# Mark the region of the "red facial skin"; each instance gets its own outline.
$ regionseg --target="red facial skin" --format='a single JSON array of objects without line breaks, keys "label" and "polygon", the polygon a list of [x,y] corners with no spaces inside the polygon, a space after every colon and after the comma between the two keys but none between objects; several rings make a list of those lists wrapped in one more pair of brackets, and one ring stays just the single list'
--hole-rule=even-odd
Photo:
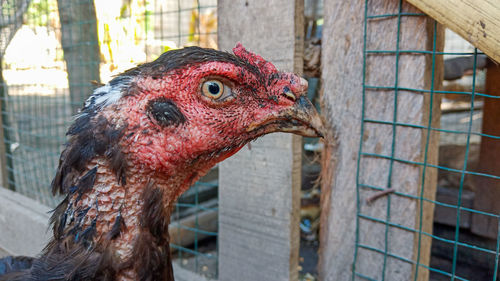
[{"label": "red facial skin", "polygon": [[[88,164],[88,170],[98,165],[98,173],[93,190],[83,195],[81,200],[75,203],[75,208],[93,205],[98,199],[99,208],[92,207],[84,224],[88,226],[97,216],[97,228],[96,243],[101,243],[113,224],[119,211],[125,221],[125,228],[118,238],[112,241],[112,246],[120,260],[124,261],[130,258],[135,240],[141,228],[138,218],[143,206],[141,195],[144,188],[149,182],[154,182],[157,187],[163,189],[165,196],[164,200],[165,216],[169,217],[171,208],[178,197],[211,168],[217,163],[234,154],[247,143],[265,133],[264,131],[248,131],[249,127],[256,122],[262,123],[273,118],[280,112],[294,106],[294,99],[284,94],[286,87],[298,98],[307,88],[307,83],[295,74],[278,72],[274,66],[257,55],[248,52],[238,44],[233,53],[259,67],[260,73],[255,73],[249,69],[226,62],[210,62],[195,64],[185,68],[174,70],[157,79],[139,76],[134,81],[138,94],[122,97],[117,103],[104,108],[101,114],[118,128],[127,126],[119,145],[127,160],[127,183],[124,187],[118,183],[115,175],[107,165],[106,160],[101,158],[95,159]],[[163,127],[147,114],[147,106],[150,101],[161,97],[169,99],[175,103],[187,120],[184,124]],[[203,95],[201,88],[203,82],[212,79],[221,81],[232,90],[232,95],[222,101],[214,100]],[[118,274],[118,280],[134,280],[137,274],[129,269]]]},{"label": "red facial skin", "polygon": [[[123,112],[128,112],[125,120],[114,120],[128,123],[128,128],[124,135],[134,135],[123,139],[122,147],[133,165],[163,176],[179,178],[182,174],[184,178],[182,186],[178,186],[174,199],[202,175],[217,163],[234,154],[249,141],[259,136],[246,130],[254,121],[263,120],[293,105],[294,101],[282,94],[286,86],[297,95],[304,92],[308,85],[300,84],[301,78],[293,74],[274,71],[268,75],[258,76],[244,68],[225,62],[209,62],[204,64],[194,65],[186,69],[180,69],[167,74],[161,79],[146,78],[135,82],[142,94],[122,99],[116,106]],[[148,101],[164,96],[176,103],[188,121],[181,125],[163,128],[145,114]],[[232,96],[220,101],[210,99],[202,94],[201,89],[203,82],[211,79],[220,80],[232,90]],[[272,65],[268,63],[266,70],[267,72]]]}]

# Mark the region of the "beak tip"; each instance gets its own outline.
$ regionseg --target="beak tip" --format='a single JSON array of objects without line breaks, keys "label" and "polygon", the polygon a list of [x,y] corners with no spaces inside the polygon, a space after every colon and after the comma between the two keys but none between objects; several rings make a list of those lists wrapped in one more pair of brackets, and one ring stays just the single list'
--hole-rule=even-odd
[{"label": "beak tip", "polygon": [[322,138],[325,139],[326,134],[326,130],[322,122],[321,125],[318,127],[316,127],[314,128],[316,133],[316,137]]}]

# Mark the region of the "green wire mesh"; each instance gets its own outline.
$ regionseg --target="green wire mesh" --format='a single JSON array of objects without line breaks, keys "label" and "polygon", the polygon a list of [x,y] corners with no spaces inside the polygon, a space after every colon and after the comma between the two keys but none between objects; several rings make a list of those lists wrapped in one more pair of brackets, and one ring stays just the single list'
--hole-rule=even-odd
[{"label": "green wire mesh", "polygon": [[[478,172],[471,169],[468,165],[472,147],[471,138],[488,138],[499,140],[500,136],[482,133],[473,129],[478,127],[476,117],[482,111],[475,106],[478,99],[486,98],[499,99],[498,96],[477,92],[477,83],[479,74],[477,69],[478,59],[482,54],[478,49],[455,51],[436,51],[437,22],[434,26],[433,50],[404,50],[400,48],[402,35],[401,22],[404,17],[427,17],[423,13],[407,13],[403,11],[403,1],[399,0],[399,12],[388,14],[370,14],[372,1],[366,0],[364,21],[363,88],[363,98],[361,128],[356,176],[357,180],[357,207],[355,252],[352,267],[352,280],[392,280],[388,274],[387,265],[389,260],[396,260],[414,267],[414,280],[418,280],[420,274],[424,270],[430,271],[430,280],[497,280],[500,243],[500,236],[492,243],[484,243],[481,239],[473,240],[464,235],[466,230],[460,227],[464,213],[477,214],[499,220],[499,214],[486,212],[463,206],[463,197],[465,192],[466,178],[472,176],[500,180],[500,175]],[[363,212],[360,195],[364,190],[383,191],[399,184],[394,182],[392,177],[393,167],[396,163],[421,167],[422,172],[420,194],[416,195],[396,190],[380,200],[387,200],[387,208],[385,218],[374,217]],[[473,56],[473,70],[470,91],[456,90],[441,90],[434,80],[436,68],[436,61],[440,57]],[[425,55],[432,57],[432,81],[429,89],[406,88],[399,85],[398,77],[403,71],[399,60],[400,56],[411,54]],[[442,138],[454,139],[465,138],[465,149],[462,167],[458,168],[428,163],[429,141],[431,131],[439,132]],[[424,197],[424,190],[431,187],[425,185],[426,170],[430,168],[438,169],[438,174],[450,173],[459,174],[456,205]],[[398,121],[398,94],[402,91],[431,96],[428,124],[411,124]],[[459,116],[463,123],[462,128],[449,125],[459,120],[446,121],[444,114],[441,120],[441,128],[432,127],[432,120],[439,117],[432,116],[433,96],[446,94],[459,95],[470,99],[466,112]],[[418,129],[426,132],[425,153],[422,161],[403,159],[395,155],[396,131],[404,127]],[[435,225],[433,234],[422,230],[423,220],[423,202],[431,203],[438,207],[453,210],[456,214],[456,221],[451,235],[438,230]],[[368,56],[395,56],[394,72],[395,77],[393,86],[367,84],[367,60]],[[369,24],[373,21],[394,20],[397,27],[397,39],[394,43],[394,49],[389,50],[367,49],[367,38],[370,34]],[[370,153],[363,151],[365,127],[368,123],[374,126],[392,126],[390,154]],[[376,92],[393,91],[394,97],[392,120],[379,120],[367,118],[365,113],[370,104],[367,98],[367,90]],[[379,186],[361,180],[362,166],[360,161],[368,157],[390,161],[386,186]],[[389,246],[391,242],[389,234],[390,229],[399,229],[418,236],[417,256],[410,259],[394,252]],[[398,214],[391,212],[391,201],[399,198],[416,199],[420,212],[417,227],[409,227],[397,222]],[[445,246],[451,263],[445,265],[435,262],[434,249],[430,265],[423,264],[421,260],[420,246],[424,237],[430,237],[433,244]],[[386,232],[382,248],[369,245],[360,231],[361,221],[369,221],[383,225]],[[465,259],[471,259],[470,251],[489,260],[488,273],[481,276],[465,272],[461,263]],[[360,272],[357,267],[360,259],[360,251],[369,251],[384,260],[379,273],[377,268],[372,273]]]},{"label": "green wire mesh", "polygon": [[[89,0],[0,0],[2,4],[0,23],[10,23],[0,26],[1,67],[0,98],[2,109],[2,124],[5,146],[6,163],[8,174],[8,188],[53,207],[62,199],[51,196],[50,184],[58,164],[59,155],[66,140],[65,133],[72,121],[73,116],[99,82],[106,83],[115,75],[142,62],[154,60],[163,52],[176,48],[192,45],[216,48],[217,34],[216,0],[194,0],[190,1],[172,0],[93,1]],[[175,208],[170,227],[173,256],[181,266],[211,278],[217,278],[217,213],[218,179],[216,169],[185,193]],[[98,30],[98,38],[89,31]]]}]

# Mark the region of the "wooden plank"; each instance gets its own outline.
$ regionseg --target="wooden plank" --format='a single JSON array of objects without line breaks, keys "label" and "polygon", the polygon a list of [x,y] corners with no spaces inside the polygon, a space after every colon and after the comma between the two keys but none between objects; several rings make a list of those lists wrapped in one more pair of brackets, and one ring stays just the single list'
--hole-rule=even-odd
[{"label": "wooden plank", "polygon": [[[320,280],[331,281],[352,280],[357,231],[359,231],[359,243],[382,250],[387,249],[389,253],[425,264],[429,264],[430,246],[431,240],[423,236],[419,247],[419,237],[412,232],[393,227],[388,227],[387,244],[385,239],[386,225],[359,217],[359,228],[356,227],[357,213],[356,177],[362,113],[363,69],[364,1],[326,0],[325,5],[325,17],[322,48],[323,112],[336,140],[327,146],[323,155],[322,210],[320,237],[320,257],[319,264]],[[379,157],[364,157],[360,159],[359,183],[384,188],[394,188],[396,191],[420,197],[423,174],[422,166],[395,161],[392,168],[392,176],[389,180],[390,161]],[[359,188],[360,214],[387,221],[387,207],[390,197],[390,222],[419,230],[421,201],[391,194],[379,198],[369,205],[366,200],[377,192],[368,188]],[[414,265],[389,257],[384,265],[384,255],[359,247],[355,263],[356,272],[377,280],[382,280],[385,273],[385,280],[413,280],[416,270]],[[429,115],[432,111],[432,127],[439,127],[439,98],[434,94],[432,109],[430,95],[400,90],[397,97],[397,112],[396,121],[427,126]],[[419,89],[430,89],[432,56],[420,54],[401,54],[399,58],[398,86]],[[401,17],[400,46],[404,50],[433,50],[433,21],[427,17]],[[410,127],[396,126],[394,157],[423,163],[428,131]],[[366,49],[373,50],[396,50],[397,34],[397,16],[368,21]],[[369,55],[366,61],[366,85],[394,87],[395,83],[396,55]],[[391,156],[393,126],[365,122],[362,152]],[[364,118],[393,122],[395,91],[366,91]],[[386,0],[382,1],[369,1],[369,14],[393,14],[398,12],[399,1]],[[436,170],[426,167],[423,194],[428,199],[434,199],[437,177]],[[422,206],[423,231],[432,233],[433,205],[424,202]],[[437,165],[438,134],[434,132],[430,136],[426,161]],[[427,280],[429,272],[420,266],[417,280]],[[403,12],[420,12],[404,2]],[[442,71],[436,71],[435,85],[441,85]],[[442,58],[437,57],[435,69],[442,69]],[[444,42],[440,38],[437,42],[437,51],[442,50]],[[436,37],[442,38],[442,27]],[[365,280],[356,276],[355,280]]]},{"label": "wooden plank", "polygon": [[[497,215],[500,211],[500,203],[498,199],[500,196],[500,180],[481,176],[474,177],[476,192],[476,196],[474,202],[474,209]],[[498,165],[498,159],[500,159],[500,140],[487,137],[481,137],[479,162],[477,171],[486,174],[500,176],[500,165]],[[484,98],[483,116],[482,125],[482,133],[495,136],[500,136],[500,98]],[[475,213],[472,216],[472,232],[489,238],[496,239],[498,232],[498,219]],[[486,79],[486,93],[495,96],[500,97],[500,67],[492,64],[487,70]]]},{"label": "wooden plank", "polygon": [[[301,137],[288,134],[272,134],[252,143],[251,148],[246,148],[220,165],[219,185],[219,281],[232,280],[247,281],[254,280],[298,280],[299,219],[300,197]],[[286,0],[269,1],[263,0],[219,0],[218,5],[218,36],[220,50],[230,50],[239,41],[248,49],[261,55],[272,62],[281,70],[302,73],[303,25],[303,0],[292,1]]]},{"label": "wooden plank", "polygon": [[461,36],[496,61],[500,63],[500,3],[496,0],[484,0],[480,1],[474,0],[409,0],[407,1],[421,10]]}]

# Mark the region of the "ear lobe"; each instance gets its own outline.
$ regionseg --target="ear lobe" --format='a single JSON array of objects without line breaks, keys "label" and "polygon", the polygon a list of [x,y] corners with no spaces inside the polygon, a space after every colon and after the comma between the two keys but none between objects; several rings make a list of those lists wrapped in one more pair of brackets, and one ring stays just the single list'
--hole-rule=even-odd
[{"label": "ear lobe", "polygon": [[186,118],[177,106],[173,101],[164,97],[161,97],[156,99],[149,101],[146,107],[147,114],[150,119],[154,119],[161,127],[177,126],[186,122]]}]

